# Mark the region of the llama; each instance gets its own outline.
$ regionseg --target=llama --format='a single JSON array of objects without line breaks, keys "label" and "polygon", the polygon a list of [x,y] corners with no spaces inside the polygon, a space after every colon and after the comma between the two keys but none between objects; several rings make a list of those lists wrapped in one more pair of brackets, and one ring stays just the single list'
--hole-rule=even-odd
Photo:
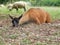
[{"label": "llama", "polygon": [[37,24],[48,23],[52,22],[51,21],[51,18],[49,14],[45,11],[39,8],[31,8],[19,17],[17,18],[13,18],[12,16],[8,16],[12,19],[12,23],[14,27],[15,26],[19,24],[21,25],[30,21],[31,21]]},{"label": "llama", "polygon": [[14,2],[13,4],[9,5],[8,4],[8,8],[11,12],[12,9],[16,9],[18,12],[18,8],[23,8],[24,10],[25,11],[26,11],[26,7],[25,9],[26,5],[29,5],[28,2],[20,1],[18,2]]}]

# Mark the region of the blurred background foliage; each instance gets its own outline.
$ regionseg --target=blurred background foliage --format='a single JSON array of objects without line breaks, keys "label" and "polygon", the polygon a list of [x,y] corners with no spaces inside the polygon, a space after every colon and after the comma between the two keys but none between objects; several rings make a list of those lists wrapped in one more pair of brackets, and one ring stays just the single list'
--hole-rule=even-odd
[{"label": "blurred background foliage", "polygon": [[60,0],[0,0],[0,4],[5,4],[12,3],[18,1],[25,1],[29,2],[34,6],[60,6]]}]

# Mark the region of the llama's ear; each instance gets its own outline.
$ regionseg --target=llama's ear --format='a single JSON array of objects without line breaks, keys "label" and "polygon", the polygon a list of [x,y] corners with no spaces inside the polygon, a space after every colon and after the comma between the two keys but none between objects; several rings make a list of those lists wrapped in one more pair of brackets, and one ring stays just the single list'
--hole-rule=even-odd
[{"label": "llama's ear", "polygon": [[21,16],[20,15],[18,19],[20,19],[23,15],[22,13]]},{"label": "llama's ear", "polygon": [[14,18],[10,15],[8,16],[12,19]]}]

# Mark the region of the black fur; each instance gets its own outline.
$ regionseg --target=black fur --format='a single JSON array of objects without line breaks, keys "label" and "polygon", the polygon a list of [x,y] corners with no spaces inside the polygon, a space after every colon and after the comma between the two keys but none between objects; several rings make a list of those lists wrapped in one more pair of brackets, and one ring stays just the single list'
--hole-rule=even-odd
[{"label": "black fur", "polygon": [[9,16],[12,20],[12,23],[13,27],[17,27],[19,23],[20,18],[21,20],[22,15],[17,18],[18,17],[13,18],[13,17],[9,15]]}]

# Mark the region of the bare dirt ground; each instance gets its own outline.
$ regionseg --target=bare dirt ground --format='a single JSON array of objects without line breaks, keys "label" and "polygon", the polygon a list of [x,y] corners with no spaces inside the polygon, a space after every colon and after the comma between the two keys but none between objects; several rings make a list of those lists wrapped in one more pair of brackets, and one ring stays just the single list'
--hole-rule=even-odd
[{"label": "bare dirt ground", "polygon": [[0,41],[1,39],[0,43],[1,41],[5,44],[3,45],[60,45],[60,20],[57,20],[51,23],[47,24],[46,23],[38,25],[33,23],[29,23],[24,25],[19,25],[18,27],[14,27],[10,26],[13,24],[11,24],[11,20],[7,18],[8,19],[3,19],[1,20],[0,18]]}]

